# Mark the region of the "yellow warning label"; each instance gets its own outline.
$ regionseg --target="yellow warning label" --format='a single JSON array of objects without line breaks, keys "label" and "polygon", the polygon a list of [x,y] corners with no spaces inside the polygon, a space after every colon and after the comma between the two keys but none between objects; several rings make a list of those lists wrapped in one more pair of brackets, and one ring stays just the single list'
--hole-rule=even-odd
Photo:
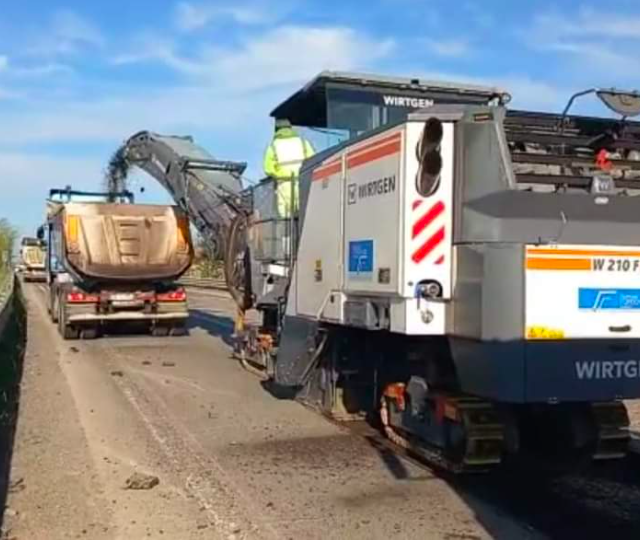
[{"label": "yellow warning label", "polygon": [[544,326],[531,326],[526,328],[526,338],[529,340],[559,340],[565,338],[565,334],[564,330],[560,329],[552,328]]}]

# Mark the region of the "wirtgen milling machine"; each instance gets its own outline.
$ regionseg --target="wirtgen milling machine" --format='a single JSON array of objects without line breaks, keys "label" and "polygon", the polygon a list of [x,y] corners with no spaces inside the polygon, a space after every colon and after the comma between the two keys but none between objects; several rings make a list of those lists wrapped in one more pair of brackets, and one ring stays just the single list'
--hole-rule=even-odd
[{"label": "wirtgen milling machine", "polygon": [[505,110],[509,96],[494,89],[421,83],[413,80],[358,78],[343,74],[324,74],[273,112],[299,125],[345,129],[354,136],[306,161],[300,174],[300,213],[292,220],[275,219],[274,186],[266,181],[237,195],[225,245],[229,287],[243,310],[256,307],[263,315],[260,327],[244,327],[239,320],[237,351],[246,365],[262,366],[277,388],[290,388],[301,399],[343,419],[378,414],[388,437],[439,465],[458,471],[484,469],[500,462],[504,455],[524,450],[549,451],[556,457],[607,459],[624,457],[628,443],[628,418],[622,399],[640,397],[640,223],[640,124],[626,120],[640,112],[640,94],[607,90],[592,90],[620,119],[537,113]]}]

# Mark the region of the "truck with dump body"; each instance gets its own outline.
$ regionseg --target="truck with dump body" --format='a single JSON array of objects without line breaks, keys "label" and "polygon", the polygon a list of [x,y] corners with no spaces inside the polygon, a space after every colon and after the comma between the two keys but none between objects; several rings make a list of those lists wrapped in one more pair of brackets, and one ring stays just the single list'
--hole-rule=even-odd
[{"label": "truck with dump body", "polygon": [[46,224],[38,233],[43,240],[46,235],[49,247],[46,262],[46,270],[49,287],[48,310],[64,339],[96,338],[107,323],[120,324],[134,322],[147,324],[154,336],[184,334],[188,315],[187,294],[176,281],[191,266],[193,251],[189,221],[185,214],[175,206],[134,204],[133,195],[129,192],[106,194],[53,189],[49,195]]},{"label": "truck with dump body", "polygon": [[19,257],[18,271],[25,282],[42,282],[46,281],[45,263],[45,244],[41,239],[30,237],[24,237],[21,241],[21,245]]}]

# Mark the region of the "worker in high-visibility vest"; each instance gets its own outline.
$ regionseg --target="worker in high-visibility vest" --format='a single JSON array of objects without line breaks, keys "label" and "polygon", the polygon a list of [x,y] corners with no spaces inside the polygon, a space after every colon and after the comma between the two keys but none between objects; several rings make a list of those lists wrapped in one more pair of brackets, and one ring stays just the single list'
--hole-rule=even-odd
[{"label": "worker in high-visibility vest", "polygon": [[297,134],[288,120],[276,119],[275,134],[264,155],[264,168],[265,174],[274,179],[277,184],[276,191],[278,214],[280,218],[289,218],[292,210],[297,214],[298,206],[298,177],[301,166],[304,160],[314,155],[314,148],[309,142]]}]

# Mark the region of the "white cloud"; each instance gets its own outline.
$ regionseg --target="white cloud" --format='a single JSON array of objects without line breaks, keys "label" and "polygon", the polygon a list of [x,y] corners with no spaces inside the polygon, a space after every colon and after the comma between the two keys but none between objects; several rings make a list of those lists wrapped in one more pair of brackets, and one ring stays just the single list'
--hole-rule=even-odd
[{"label": "white cloud", "polygon": [[635,75],[640,69],[640,59],[636,55],[626,54],[617,49],[615,50],[608,45],[594,42],[564,42],[561,41],[548,43],[545,47],[545,50],[556,52],[571,54],[581,60],[586,60],[589,62],[582,68],[604,70],[609,74]]},{"label": "white cloud", "polygon": [[640,14],[624,14],[613,11],[600,11],[589,8],[582,8],[575,16],[562,15],[556,12],[540,13],[535,17],[532,30],[535,35],[553,39],[590,37],[640,40]]},{"label": "white cloud", "polygon": [[465,39],[426,39],[425,42],[426,46],[438,56],[454,58],[458,58],[465,57],[471,53],[468,41]]},{"label": "white cloud", "polygon": [[[244,151],[255,152],[267,139],[271,123],[268,114],[272,108],[323,69],[352,70],[370,68],[393,49],[393,43],[388,40],[375,41],[366,36],[348,28],[286,26],[274,29],[249,39],[233,50],[204,47],[191,58],[178,55],[176,43],[147,35],[143,47],[140,40],[132,49],[136,53],[113,60],[118,63],[153,61],[161,62],[182,75],[183,83],[156,87],[137,84],[133,92],[129,86],[110,85],[108,91],[98,83],[75,88],[74,83],[65,87],[68,94],[33,97],[20,109],[4,111],[3,125],[12,127],[0,131],[0,146],[88,143],[115,145],[136,131],[146,129],[164,132],[210,134],[215,141],[215,152]],[[254,136],[264,132],[264,139]],[[219,133],[225,133],[224,137],[214,137]],[[86,95],[99,95],[91,99]]]},{"label": "white cloud", "polygon": [[344,70],[358,69],[372,65],[392,51],[395,43],[389,39],[375,40],[348,27],[325,27],[281,26],[249,39],[234,49],[229,49],[211,46],[204,46],[192,56],[178,54],[175,42],[147,35],[138,39],[133,53],[118,56],[112,61],[117,64],[157,61],[185,75],[189,75],[201,84],[207,83],[218,88],[232,89],[236,91],[247,91],[285,84],[303,83],[323,69]]},{"label": "white cloud", "polygon": [[633,79],[640,68],[640,60],[636,54],[629,51],[635,51],[640,43],[640,14],[613,12],[583,7],[574,15],[561,14],[556,11],[540,13],[534,17],[532,25],[523,32],[522,36],[531,49],[563,54],[575,62],[575,66],[579,72],[592,78],[596,74],[599,80],[617,77],[627,80]]},{"label": "white cloud", "polygon": [[175,20],[177,28],[182,31],[192,31],[199,30],[209,25],[217,20],[231,20],[239,24],[250,25],[262,24],[272,19],[258,6],[221,6],[210,3],[195,4],[190,2],[181,2],[176,6]]},{"label": "white cloud", "polygon": [[38,30],[32,38],[32,44],[26,51],[32,55],[49,57],[61,55],[75,54],[85,47],[96,48],[101,48],[105,46],[106,40],[100,29],[92,22],[71,10],[60,10],[54,14],[47,28]]},{"label": "white cloud", "polygon": [[559,110],[566,102],[566,97],[572,93],[568,90],[528,76],[517,73],[483,77],[472,76],[462,73],[426,72],[418,75],[422,80],[443,81],[451,83],[459,83],[490,87],[506,92],[512,96],[511,106],[518,108],[549,110]]},{"label": "white cloud", "polygon": [[[3,182],[11,182],[12,187],[12,195],[29,194],[37,194],[42,190],[42,200],[46,195],[46,189],[59,185],[67,185],[72,178],[83,183],[84,188],[90,186],[95,177],[100,175],[103,166],[98,159],[87,158],[63,157],[54,154],[23,152],[0,152],[0,176]],[[15,179],[20,179],[19,183]]]},{"label": "white cloud", "polygon": [[250,98],[208,86],[156,89],[147,88],[136,95],[120,92],[113,96],[83,101],[73,96],[29,103],[3,115],[4,129],[0,129],[0,148],[26,149],[51,145],[72,149],[74,145],[97,146],[113,150],[124,140],[137,131],[146,130],[183,135],[192,135],[213,153],[226,159],[248,160],[253,164],[259,163],[261,153],[271,133],[271,121],[268,115],[271,108],[287,95],[288,90],[254,92]]},{"label": "white cloud", "polygon": [[513,97],[512,106],[519,108],[526,108],[555,111],[559,112],[566,102],[567,98],[572,92],[544,81],[531,78],[527,76],[519,75],[515,75],[498,76],[496,83],[501,87],[506,89]]},{"label": "white cloud", "polygon": [[151,33],[146,33],[138,36],[133,40],[133,46],[130,48],[135,52],[129,52],[117,55],[110,60],[113,65],[124,65],[148,62],[159,62],[167,66],[176,71],[184,74],[197,75],[202,73],[204,68],[201,61],[197,59],[192,60],[179,54],[176,50],[176,44],[172,39],[163,38]]},{"label": "white cloud", "polygon": [[44,221],[44,201],[51,187],[64,187],[73,181],[74,187],[95,189],[99,184],[101,172],[103,166],[99,158],[69,158],[56,155],[27,152],[0,152],[0,186],[6,191],[5,183],[11,185],[10,196],[0,197],[0,216],[7,218],[24,234],[33,234],[36,227]]},{"label": "white cloud", "polygon": [[390,53],[395,45],[391,39],[374,40],[347,27],[335,27],[319,28],[295,26],[284,26],[269,32],[258,39],[246,43],[244,47],[236,51],[214,54],[212,64],[212,76],[221,77],[239,87],[247,89],[304,82],[323,69],[343,70],[361,69],[373,64]]},{"label": "white cloud", "polygon": [[33,78],[42,77],[55,74],[70,74],[74,72],[74,69],[70,66],[65,64],[54,62],[48,62],[48,63],[32,65],[16,66],[12,66],[8,71],[10,75],[19,78]]}]

